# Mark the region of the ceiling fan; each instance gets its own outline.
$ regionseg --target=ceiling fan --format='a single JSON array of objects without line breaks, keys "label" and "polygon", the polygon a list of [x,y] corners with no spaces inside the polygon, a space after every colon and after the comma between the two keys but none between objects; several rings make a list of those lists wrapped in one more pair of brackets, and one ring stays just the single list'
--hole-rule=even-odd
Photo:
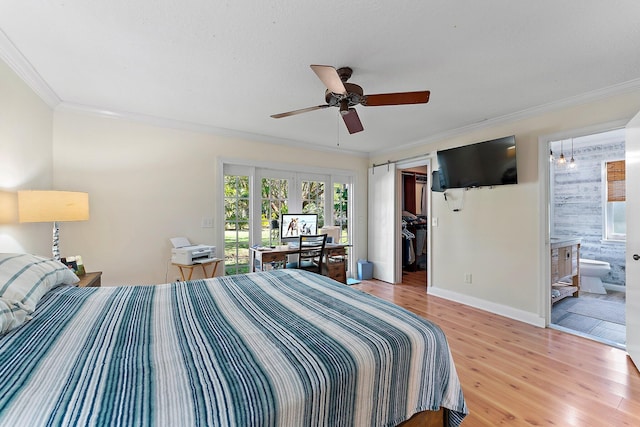
[{"label": "ceiling fan", "polygon": [[375,106],[396,105],[428,103],[430,91],[405,92],[365,95],[362,88],[356,84],[346,82],[352,76],[352,68],[344,67],[337,69],[331,66],[321,65],[310,65],[312,69],[327,88],[325,95],[326,104],[300,109],[278,114],[271,115],[272,118],[281,118],[330,107],[339,107],[341,115],[350,134],[359,132],[364,129],[356,110],[352,107],[358,104],[365,106]]}]

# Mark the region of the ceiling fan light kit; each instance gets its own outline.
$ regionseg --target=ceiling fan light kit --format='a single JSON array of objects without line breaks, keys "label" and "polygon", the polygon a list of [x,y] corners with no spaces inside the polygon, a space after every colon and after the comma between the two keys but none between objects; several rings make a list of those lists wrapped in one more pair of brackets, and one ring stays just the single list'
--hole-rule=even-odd
[{"label": "ceiling fan light kit", "polygon": [[364,91],[359,85],[347,82],[354,71],[348,67],[336,69],[332,66],[320,65],[310,65],[311,68],[326,87],[325,96],[326,104],[291,111],[272,115],[271,118],[281,118],[326,108],[331,107],[338,107],[344,122],[350,134],[360,132],[364,129],[357,112],[353,107],[359,104],[365,106],[375,106],[420,104],[429,102],[430,91],[405,92],[369,95],[364,95]]}]

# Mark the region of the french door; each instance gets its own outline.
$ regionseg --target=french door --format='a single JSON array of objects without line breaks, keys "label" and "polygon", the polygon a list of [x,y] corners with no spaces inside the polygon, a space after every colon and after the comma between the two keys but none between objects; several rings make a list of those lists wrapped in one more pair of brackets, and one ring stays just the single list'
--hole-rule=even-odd
[{"label": "french door", "polygon": [[[225,275],[245,273],[249,271],[249,239],[251,219],[251,198],[252,188],[251,171],[227,168],[224,177],[224,227],[224,259]],[[219,252],[215,255],[220,256]]]},{"label": "french door", "polygon": [[318,215],[318,229],[328,224],[340,227],[340,243],[348,243],[350,239],[349,221],[351,200],[351,190],[353,177],[333,174],[316,174],[236,165],[224,164],[224,230],[225,274],[238,274],[250,271],[249,247],[253,245],[272,246],[280,244],[280,215],[286,213],[313,213]]}]

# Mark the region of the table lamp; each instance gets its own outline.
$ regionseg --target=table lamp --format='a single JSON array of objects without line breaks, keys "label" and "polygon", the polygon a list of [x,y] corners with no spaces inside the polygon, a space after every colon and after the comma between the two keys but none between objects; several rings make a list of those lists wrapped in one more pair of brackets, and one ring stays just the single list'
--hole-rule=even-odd
[{"label": "table lamp", "polygon": [[0,190],[0,224],[11,224],[17,222],[17,196],[16,191],[12,192]]},{"label": "table lamp", "polygon": [[58,222],[69,221],[80,221],[89,219],[89,214],[88,193],[50,190],[43,191],[18,191],[18,214],[19,222],[53,222],[53,239],[52,250],[54,259],[60,260],[59,241],[59,233]]}]

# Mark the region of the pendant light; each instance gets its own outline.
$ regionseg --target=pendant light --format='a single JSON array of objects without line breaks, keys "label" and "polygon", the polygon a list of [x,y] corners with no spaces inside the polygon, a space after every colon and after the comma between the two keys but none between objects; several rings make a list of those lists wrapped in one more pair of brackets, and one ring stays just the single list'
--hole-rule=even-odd
[{"label": "pendant light", "polygon": [[561,140],[561,153],[559,158],[557,162],[560,166],[564,166],[566,164],[566,160],[564,155],[563,152],[563,140]]},{"label": "pendant light", "polygon": [[573,137],[571,140],[571,158],[569,163],[569,167],[573,169],[577,166],[576,165],[573,154]]}]

